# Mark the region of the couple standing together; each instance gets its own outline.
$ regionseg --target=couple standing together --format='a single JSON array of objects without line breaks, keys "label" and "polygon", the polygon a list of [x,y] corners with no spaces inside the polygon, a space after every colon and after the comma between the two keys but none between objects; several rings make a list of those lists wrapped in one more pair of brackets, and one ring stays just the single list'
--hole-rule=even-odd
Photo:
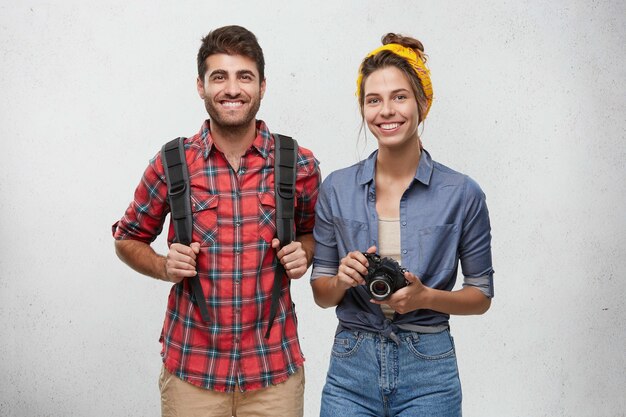
[{"label": "couple standing together", "polygon": [[[365,160],[330,174],[321,185],[318,163],[309,149],[298,147],[295,188],[295,240],[283,247],[275,236],[274,140],[265,122],[255,119],[266,88],[263,53],[254,34],[238,25],[213,29],[203,40],[198,55],[197,89],[209,115],[198,133],[184,141],[189,174],[194,228],[190,246],[174,243],[173,226],[169,227],[167,256],[158,255],[150,245],[162,229],[169,208],[164,169],[160,152],[151,160],[122,219],[113,225],[116,253],[126,264],[143,274],[172,283],[161,337],[163,364],[160,381],[162,416],[303,416],[304,360],[298,340],[296,316],[289,289],[289,280],[301,278],[313,262],[311,281],[315,302],[324,308],[336,306],[338,325],[321,402],[321,416],[461,416],[461,391],[453,340],[449,331],[449,314],[482,314],[489,308],[493,291],[490,225],[484,194],[475,181],[432,160],[417,133],[432,104],[433,92],[422,44],[416,39],[394,34],[383,36],[383,46],[370,52],[360,64],[357,81],[357,95],[363,120],[377,140],[378,149]],[[383,301],[372,300],[363,283],[368,264],[364,251],[395,259],[404,267],[407,285]],[[275,322],[266,338],[276,262],[283,264],[285,272]],[[209,309],[210,323],[204,322],[192,297],[189,279],[197,274]],[[464,276],[463,289],[453,291],[459,262]]]}]

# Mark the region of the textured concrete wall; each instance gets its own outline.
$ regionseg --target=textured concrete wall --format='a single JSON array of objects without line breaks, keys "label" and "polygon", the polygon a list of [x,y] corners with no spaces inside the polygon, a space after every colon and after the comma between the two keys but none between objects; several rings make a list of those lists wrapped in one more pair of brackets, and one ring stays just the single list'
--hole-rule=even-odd
[{"label": "textured concrete wall", "polygon": [[[0,416],[158,416],[159,336],[169,285],[136,274],[116,259],[109,227],[123,212],[148,160],[168,138],[195,133],[206,114],[195,90],[195,58],[200,38],[213,27],[236,23],[255,31],[266,53],[267,92],[260,114],[272,130],[291,134],[317,154],[325,175],[366,155],[375,146],[373,137],[358,140],[360,122],[354,95],[355,74],[361,58],[378,44],[382,33],[395,30],[421,38],[429,55],[436,98],[423,133],[423,142],[434,158],[475,178],[486,192],[492,218],[496,289],[494,304],[485,316],[453,319],[467,417],[538,416],[624,416],[626,387],[624,280],[626,269],[626,91],[624,2],[415,1],[219,2],[126,2],[118,1],[0,2],[0,143],[0,231],[2,238],[0,257]],[[306,279],[293,284],[307,369],[306,416],[317,415],[335,324],[334,311],[316,308]],[[163,252],[164,242],[160,237],[155,246]]]}]

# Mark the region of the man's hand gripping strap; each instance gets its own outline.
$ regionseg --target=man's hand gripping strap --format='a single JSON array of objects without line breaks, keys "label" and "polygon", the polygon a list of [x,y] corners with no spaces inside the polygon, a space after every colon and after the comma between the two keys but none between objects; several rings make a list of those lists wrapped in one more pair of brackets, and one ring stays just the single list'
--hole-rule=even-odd
[{"label": "man's hand gripping strap", "polygon": [[[163,145],[161,152],[162,161],[164,168],[168,190],[168,196],[171,212],[171,221],[173,222],[176,242],[189,246],[192,241],[193,218],[192,216],[190,196],[190,184],[184,146],[184,137],[179,137]],[[208,324],[210,323],[208,309],[198,275],[196,274],[194,277],[188,278],[189,282],[195,302],[199,309],[203,321]]]},{"label": "man's hand gripping strap", "polygon": [[[280,241],[281,248],[293,241],[295,239],[294,232],[295,227],[294,222],[294,209],[296,170],[298,144],[293,138],[277,134],[274,134],[275,150],[275,164],[274,169],[276,216],[276,223],[277,237]],[[270,332],[277,313],[282,286],[282,282],[283,278],[286,274],[284,267],[278,259],[276,263],[274,282],[272,292],[269,321],[265,339],[269,338]]]}]

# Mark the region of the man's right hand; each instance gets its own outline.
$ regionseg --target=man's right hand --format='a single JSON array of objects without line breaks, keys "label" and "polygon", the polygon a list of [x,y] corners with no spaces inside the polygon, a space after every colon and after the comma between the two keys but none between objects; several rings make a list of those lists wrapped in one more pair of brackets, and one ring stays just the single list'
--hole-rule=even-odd
[{"label": "man's right hand", "polygon": [[192,277],[196,275],[196,257],[200,249],[200,244],[197,242],[192,242],[190,246],[183,245],[178,243],[174,243],[170,246],[169,251],[166,257],[166,261],[165,266],[167,279],[173,283],[177,283],[188,277]]}]

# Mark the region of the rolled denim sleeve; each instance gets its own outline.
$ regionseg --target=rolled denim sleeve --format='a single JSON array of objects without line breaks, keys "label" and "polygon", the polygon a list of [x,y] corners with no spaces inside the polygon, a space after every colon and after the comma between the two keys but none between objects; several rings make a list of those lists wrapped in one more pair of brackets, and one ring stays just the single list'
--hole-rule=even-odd
[{"label": "rolled denim sleeve", "polygon": [[462,272],[465,278],[463,286],[473,286],[477,288],[490,298],[494,296],[493,275],[491,244],[491,230],[488,210],[485,195],[478,184],[469,177],[466,184],[465,197],[464,218],[459,250]]},{"label": "rolled denim sleeve", "polygon": [[314,269],[319,267],[326,268],[338,268],[339,261],[335,231],[333,221],[331,201],[332,189],[332,173],[322,184],[315,208],[315,224],[313,233],[315,240],[315,244]]}]

